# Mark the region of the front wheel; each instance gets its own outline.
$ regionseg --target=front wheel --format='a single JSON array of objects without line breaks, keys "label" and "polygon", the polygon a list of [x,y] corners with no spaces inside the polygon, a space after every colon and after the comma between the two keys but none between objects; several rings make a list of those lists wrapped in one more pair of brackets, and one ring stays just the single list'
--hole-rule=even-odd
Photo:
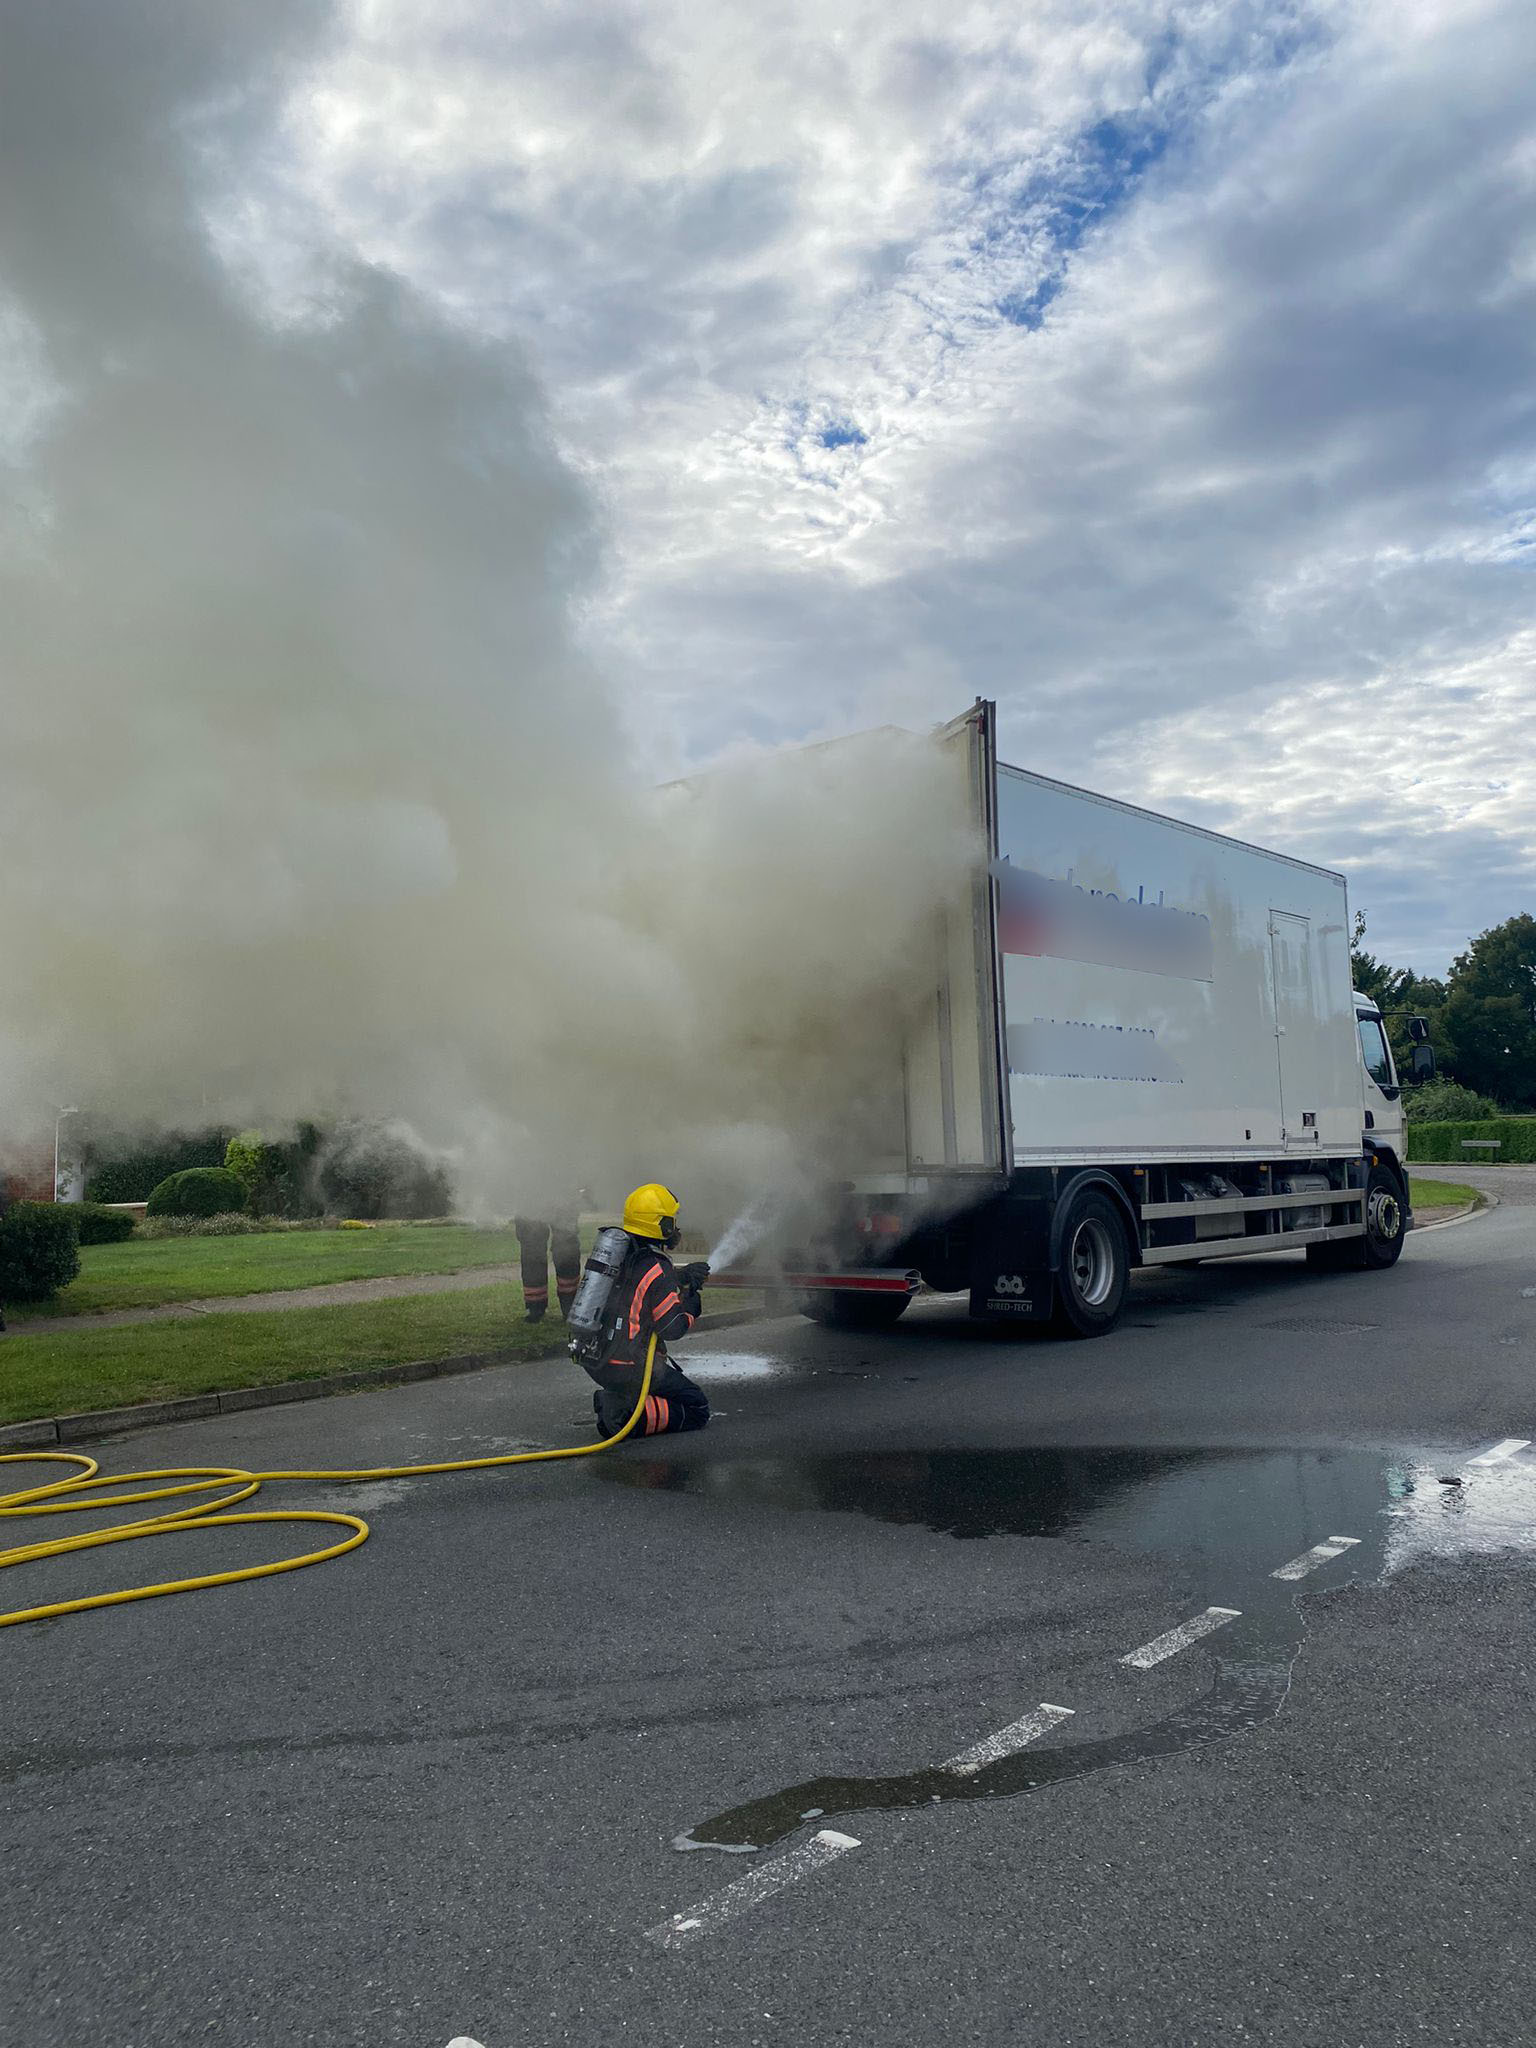
[{"label": "front wheel", "polygon": [[1116,1204],[1104,1193],[1089,1187],[1072,1199],[1062,1229],[1053,1323],[1059,1334],[1083,1338],[1103,1336],[1113,1329],[1121,1313],[1129,1283],[1129,1255],[1124,1223]]},{"label": "front wheel", "polygon": [[804,1296],[799,1307],[806,1318],[824,1327],[854,1330],[877,1330],[893,1326],[908,1306],[910,1295],[893,1292],[864,1292],[848,1290],[832,1290]]},{"label": "front wheel", "polygon": [[1396,1174],[1378,1165],[1370,1172],[1366,1192],[1366,1224],[1363,1263],[1368,1270],[1380,1270],[1395,1264],[1403,1248],[1407,1226],[1407,1207],[1402,1186]]},{"label": "front wheel", "polygon": [[1371,1169],[1365,1189],[1365,1229],[1363,1237],[1329,1241],[1307,1247],[1307,1264],[1324,1271],[1359,1270],[1383,1270],[1395,1264],[1401,1253],[1407,1229],[1407,1209],[1402,1186],[1396,1174],[1380,1165]]}]

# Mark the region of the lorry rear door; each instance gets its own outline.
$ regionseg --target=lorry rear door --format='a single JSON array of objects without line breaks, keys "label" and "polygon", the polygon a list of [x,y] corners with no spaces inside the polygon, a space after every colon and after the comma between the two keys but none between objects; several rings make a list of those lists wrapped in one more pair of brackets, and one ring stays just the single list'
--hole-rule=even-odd
[{"label": "lorry rear door", "polygon": [[978,859],[968,902],[944,917],[937,939],[939,981],[906,1042],[904,1067],[906,1144],[908,1172],[976,1171],[997,1174],[1009,1171],[1011,1150],[1004,1103],[995,883],[989,870],[997,849],[995,706],[979,699],[972,709],[940,731],[936,742],[952,754],[956,771],[956,800],[968,806],[986,854]]}]

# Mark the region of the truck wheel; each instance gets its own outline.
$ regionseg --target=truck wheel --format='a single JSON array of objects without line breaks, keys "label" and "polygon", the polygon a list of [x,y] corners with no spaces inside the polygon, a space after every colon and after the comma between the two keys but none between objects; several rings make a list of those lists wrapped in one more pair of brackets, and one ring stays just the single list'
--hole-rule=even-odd
[{"label": "truck wheel", "polygon": [[1307,1247],[1308,1265],[1324,1271],[1359,1270],[1382,1270],[1396,1263],[1404,1243],[1407,1219],[1402,1187],[1396,1175],[1387,1167],[1377,1166],[1372,1169],[1367,1180],[1365,1209],[1366,1223],[1364,1237],[1330,1241]]},{"label": "truck wheel", "polygon": [[1053,1323],[1059,1334],[1085,1338],[1105,1335],[1117,1324],[1123,1305],[1129,1281],[1129,1260],[1124,1223],[1114,1203],[1107,1196],[1090,1188],[1084,1190],[1071,1201],[1061,1234],[1061,1260],[1057,1275]]},{"label": "truck wheel", "polygon": [[803,1297],[800,1305],[801,1313],[808,1319],[824,1327],[857,1330],[877,1330],[893,1326],[906,1309],[911,1296],[894,1293],[872,1293],[835,1290]]},{"label": "truck wheel", "polygon": [[1369,1174],[1366,1193],[1366,1226],[1362,1264],[1369,1270],[1385,1269],[1396,1263],[1403,1247],[1407,1223],[1406,1205],[1401,1184],[1397,1176],[1385,1167],[1377,1166]]}]

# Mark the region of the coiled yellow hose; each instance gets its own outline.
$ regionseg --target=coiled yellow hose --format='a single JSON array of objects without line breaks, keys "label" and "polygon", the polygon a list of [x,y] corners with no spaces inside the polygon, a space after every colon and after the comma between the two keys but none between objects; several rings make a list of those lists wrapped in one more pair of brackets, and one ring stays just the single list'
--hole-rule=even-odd
[{"label": "coiled yellow hose", "polygon": [[[0,1495],[0,1516],[24,1517],[117,1507],[210,1493],[208,1501],[81,1534],[0,1550],[0,1569],[141,1538],[249,1523],[324,1523],[348,1529],[344,1539],[292,1558],[0,1613],[0,1627],[280,1574],[337,1558],[367,1541],[370,1526],[358,1515],[311,1510],[224,1512],[257,1494],[263,1484],[282,1482],[354,1483],[467,1471],[588,1456],[615,1446],[632,1432],[644,1410],[651,1383],[657,1339],[651,1335],[635,1408],[619,1431],[595,1443],[444,1462],[364,1469],[253,1471],[225,1466],[166,1468],[103,1476],[95,1459],[80,1453],[50,1452],[0,1454],[0,1464],[62,1463],[80,1469],[72,1476]],[[99,1493],[93,1490],[136,1486],[141,1482],[167,1482],[132,1491]]]}]

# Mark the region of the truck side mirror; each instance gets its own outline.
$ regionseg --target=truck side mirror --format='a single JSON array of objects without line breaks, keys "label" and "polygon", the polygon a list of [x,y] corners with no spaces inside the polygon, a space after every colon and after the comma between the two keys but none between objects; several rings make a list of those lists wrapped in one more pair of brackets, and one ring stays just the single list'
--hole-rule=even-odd
[{"label": "truck side mirror", "polygon": [[1417,1046],[1426,1045],[1429,1038],[1429,1021],[1423,1016],[1411,1016],[1407,1022],[1407,1031],[1410,1041]]},{"label": "truck side mirror", "polygon": [[1432,1080],[1436,1072],[1436,1057],[1432,1047],[1423,1043],[1414,1043],[1411,1055],[1411,1072],[1414,1082],[1422,1082]]}]

